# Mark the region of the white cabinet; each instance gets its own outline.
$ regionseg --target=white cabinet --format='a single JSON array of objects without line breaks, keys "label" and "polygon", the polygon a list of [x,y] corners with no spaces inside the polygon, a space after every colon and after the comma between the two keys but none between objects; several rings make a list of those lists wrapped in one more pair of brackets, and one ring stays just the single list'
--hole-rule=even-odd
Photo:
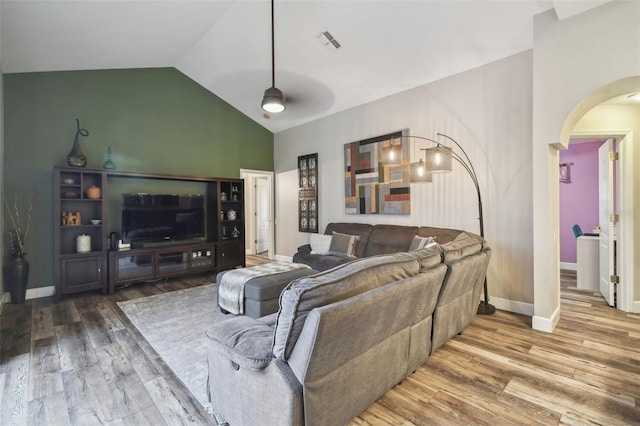
[{"label": "white cabinet", "polygon": [[577,288],[594,291],[599,291],[599,237],[595,236],[583,236],[577,237]]}]

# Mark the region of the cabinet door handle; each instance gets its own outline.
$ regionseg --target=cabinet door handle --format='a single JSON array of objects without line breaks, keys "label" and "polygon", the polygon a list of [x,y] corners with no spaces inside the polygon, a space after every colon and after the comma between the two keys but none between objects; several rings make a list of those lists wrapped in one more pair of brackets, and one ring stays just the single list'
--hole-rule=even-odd
[{"label": "cabinet door handle", "polygon": [[101,273],[101,267],[98,267],[98,273]]}]

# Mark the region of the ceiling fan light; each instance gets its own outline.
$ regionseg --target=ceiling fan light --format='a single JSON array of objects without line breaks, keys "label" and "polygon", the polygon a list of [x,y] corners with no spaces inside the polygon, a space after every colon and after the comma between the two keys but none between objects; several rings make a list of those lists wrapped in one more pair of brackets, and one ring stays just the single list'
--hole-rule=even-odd
[{"label": "ceiling fan light", "polygon": [[284,111],[286,107],[282,91],[275,87],[271,87],[266,89],[264,95],[261,105],[263,110],[272,113],[278,113]]}]

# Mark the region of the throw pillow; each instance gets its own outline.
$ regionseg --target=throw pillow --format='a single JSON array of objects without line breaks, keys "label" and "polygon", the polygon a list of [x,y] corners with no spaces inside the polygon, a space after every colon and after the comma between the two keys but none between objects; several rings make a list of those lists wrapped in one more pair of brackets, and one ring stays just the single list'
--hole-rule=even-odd
[{"label": "throw pillow", "polygon": [[330,247],[332,240],[332,235],[317,234],[313,233],[310,236],[311,254],[326,254],[330,251]]},{"label": "throw pillow", "polygon": [[434,242],[434,239],[431,237],[421,237],[417,235],[415,235],[411,243],[408,251],[412,251],[424,248],[428,245]]},{"label": "throw pillow", "polygon": [[334,231],[333,233],[329,251],[331,254],[344,255],[351,257],[356,257],[356,244],[360,238],[359,236],[346,234],[338,233]]}]

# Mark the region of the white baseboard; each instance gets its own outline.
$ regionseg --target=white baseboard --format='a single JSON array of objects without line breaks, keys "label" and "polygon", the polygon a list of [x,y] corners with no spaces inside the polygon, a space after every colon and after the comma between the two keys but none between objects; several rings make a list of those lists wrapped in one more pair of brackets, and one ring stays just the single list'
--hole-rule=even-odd
[{"label": "white baseboard", "polygon": [[542,317],[533,315],[532,320],[532,329],[549,333],[552,333],[556,326],[559,320],[560,316],[560,307],[558,306],[552,316],[549,318]]},{"label": "white baseboard", "polygon": [[292,262],[292,256],[276,255],[275,256],[275,260],[279,261],[288,262]]},{"label": "white baseboard", "polygon": [[489,303],[498,309],[516,313],[529,316],[533,316],[534,310],[533,304],[506,299],[490,296]]},{"label": "white baseboard", "polygon": [[[31,288],[26,291],[25,299],[27,300],[40,298],[53,296],[55,292],[55,286],[47,286],[45,287]],[[6,303],[10,303],[11,299],[10,292],[5,292],[0,299],[0,306]]]},{"label": "white baseboard", "polygon": [[54,296],[55,290],[55,286],[45,286],[47,287],[42,287],[27,289],[26,296],[27,300],[31,299]]},{"label": "white baseboard", "polygon": [[0,314],[2,311],[2,309],[5,303],[8,303],[9,299],[9,293],[2,293],[4,294],[0,294]]},{"label": "white baseboard", "polygon": [[564,269],[568,270],[577,271],[577,264],[575,263],[564,262],[560,262],[560,269]]}]

